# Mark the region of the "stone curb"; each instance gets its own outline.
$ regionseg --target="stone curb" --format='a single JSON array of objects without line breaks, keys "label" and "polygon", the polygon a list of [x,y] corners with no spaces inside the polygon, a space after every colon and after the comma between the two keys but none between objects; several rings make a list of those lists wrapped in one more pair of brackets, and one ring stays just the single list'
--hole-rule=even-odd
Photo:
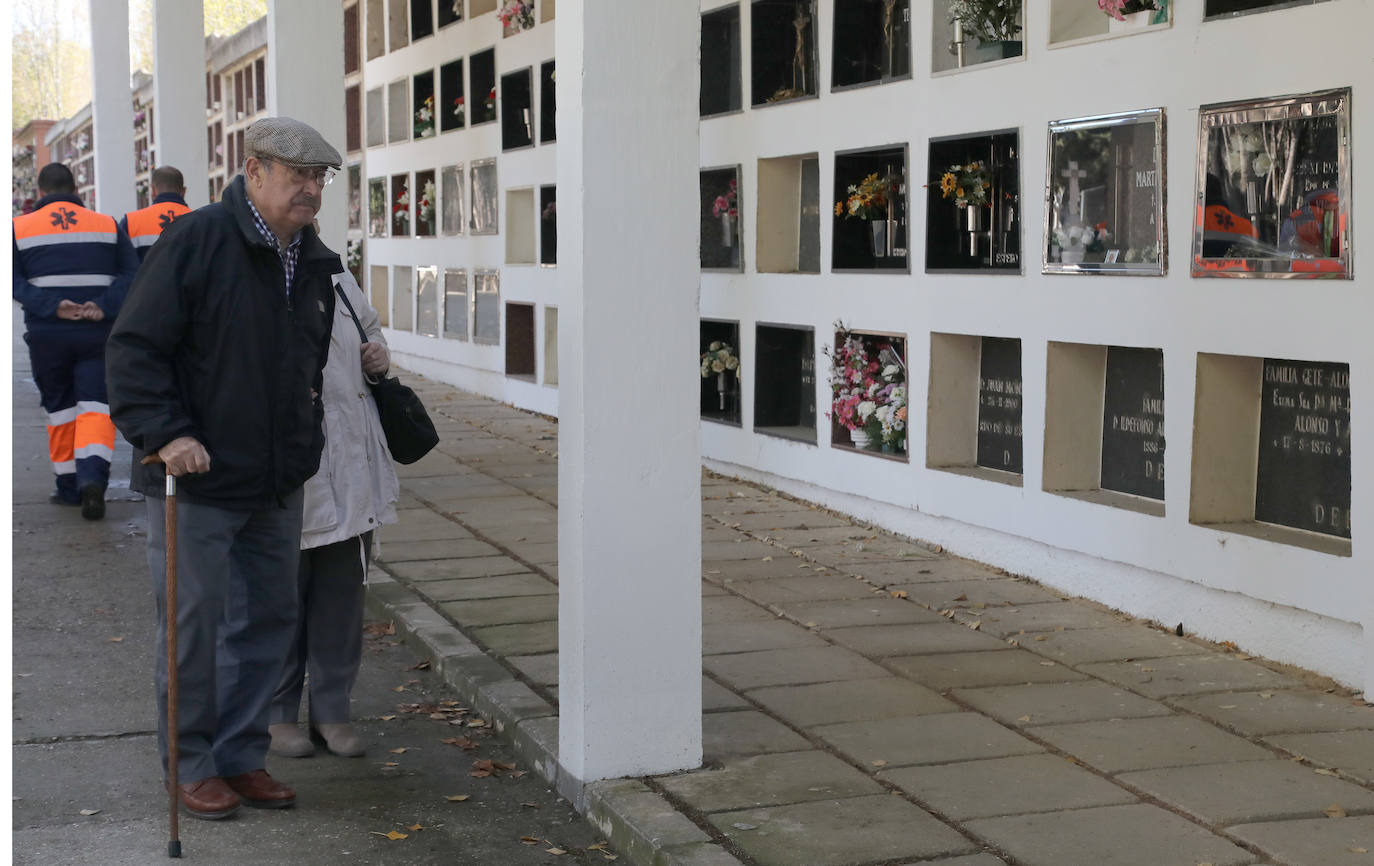
[{"label": "stone curb", "polygon": [[554,787],[597,827],[614,848],[637,866],[741,866],[740,861],[717,844],[665,798],[635,778],[582,783],[565,772],[557,761],[558,733],[557,710],[485,652],[405,586],[374,567],[368,578],[366,605],[373,615],[392,619],[398,636],[431,661],[432,668],[483,718],[514,746],[517,756]]}]

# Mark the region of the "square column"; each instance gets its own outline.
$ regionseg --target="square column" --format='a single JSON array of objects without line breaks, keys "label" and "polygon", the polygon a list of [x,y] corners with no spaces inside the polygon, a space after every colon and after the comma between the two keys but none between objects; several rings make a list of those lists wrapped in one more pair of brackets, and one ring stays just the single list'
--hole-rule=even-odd
[{"label": "square column", "polygon": [[559,760],[565,776],[564,793],[576,797],[579,782],[697,767],[701,758],[701,549],[698,337],[699,281],[697,213],[672,204],[697,200],[699,4],[657,3],[649,16],[637,0],[565,0],[558,5],[557,52],[559,263]]},{"label": "square column", "polygon": [[154,0],[153,16],[154,56],[154,111],[155,167],[171,166],[181,171],[187,188],[186,199],[189,206],[196,208],[208,203],[208,170],[206,157],[204,16],[202,3],[185,0]]},{"label": "square column", "polygon": [[[90,11],[93,89],[92,105],[95,184],[97,210],[117,218],[134,209],[136,205],[132,95],[129,70],[130,60],[128,44],[129,20],[127,0],[89,0]],[[106,38],[113,33],[119,38]]]},{"label": "square column", "polygon": [[[268,0],[266,69],[269,115],[293,117],[312,126],[341,154],[346,153],[343,54],[344,39],[342,3],[337,0]],[[321,238],[328,247],[343,256],[346,250],[347,192],[343,171],[326,190],[318,216]]]}]

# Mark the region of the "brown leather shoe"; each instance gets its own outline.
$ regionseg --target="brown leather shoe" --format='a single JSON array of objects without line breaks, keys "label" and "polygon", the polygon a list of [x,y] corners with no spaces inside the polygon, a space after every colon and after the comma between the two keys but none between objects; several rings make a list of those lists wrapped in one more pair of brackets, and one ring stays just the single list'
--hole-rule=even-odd
[{"label": "brown leather shoe", "polygon": [[179,796],[182,804],[190,815],[199,819],[212,820],[227,818],[236,812],[240,805],[240,798],[221,777],[210,777],[198,781],[179,785]]},{"label": "brown leather shoe", "polygon": [[227,783],[246,805],[257,808],[286,808],[294,805],[296,795],[294,789],[273,779],[263,768],[225,778]]}]

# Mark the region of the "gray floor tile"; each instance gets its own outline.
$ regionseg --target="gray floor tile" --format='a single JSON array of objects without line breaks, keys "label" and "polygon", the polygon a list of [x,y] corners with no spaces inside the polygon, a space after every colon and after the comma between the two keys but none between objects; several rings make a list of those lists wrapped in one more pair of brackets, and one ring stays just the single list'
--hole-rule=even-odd
[{"label": "gray floor tile", "polygon": [[1313,769],[1287,759],[1153,770],[1119,775],[1119,780],[1195,817],[1207,824],[1219,825],[1305,818],[1323,818],[1326,809],[1335,804],[1351,815],[1374,813],[1374,793],[1349,782],[1315,773]]},{"label": "gray floor tile", "polygon": [[804,727],[845,722],[958,711],[959,707],[931,690],[899,677],[889,676],[884,678],[757,689],[748,693],[749,697],[795,726]]},{"label": "gray floor tile", "polygon": [[982,716],[972,713],[947,713],[818,726],[809,730],[861,765],[877,768],[921,764],[939,764],[1044,752],[1042,747]]},{"label": "gray floor tile", "polygon": [[711,655],[799,647],[827,646],[826,641],[800,626],[781,619],[769,621],[708,622],[703,625],[703,654]]},{"label": "gray floor tile", "polygon": [[1173,701],[1179,706],[1204,716],[1243,734],[1255,736],[1289,733],[1374,729],[1374,708],[1350,697],[1314,691],[1265,690],[1258,692],[1220,693],[1177,698]]},{"label": "gray floor tile", "polygon": [[907,600],[886,595],[871,595],[867,598],[848,600],[792,603],[779,606],[786,615],[805,625],[829,629],[853,626],[861,626],[943,622],[942,618],[937,614]]},{"label": "gray floor tile", "polygon": [[778,752],[805,750],[815,748],[806,739],[761,712],[749,710],[712,713],[702,716],[703,761],[717,761],[727,758]]},{"label": "gray floor tile", "polygon": [[883,658],[963,651],[1007,650],[1008,646],[1004,641],[993,636],[942,620],[937,617],[936,623],[872,626],[832,629],[822,633],[830,640],[873,658]]},{"label": "gray floor tile", "polygon": [[1198,655],[1212,652],[1208,648],[1166,632],[1137,623],[1112,624],[1096,629],[1080,629],[1030,634],[1016,638],[1024,648],[1069,665],[1077,665],[1090,662],[1118,662],[1130,659],[1149,659],[1180,655]]},{"label": "gray floor tile", "polygon": [[1094,680],[1079,682],[1006,686],[955,690],[953,696],[1008,725],[1029,726],[1134,717],[1169,715],[1173,712],[1167,705],[1140,697],[1120,687]]},{"label": "gray floor tile", "polygon": [[860,581],[833,573],[818,575],[802,572],[808,576],[798,576],[740,582],[730,584],[732,591],[760,604],[782,604],[811,601],[850,599],[868,599],[874,597],[874,588]]},{"label": "gray floor tile", "polygon": [[1118,616],[1098,609],[1085,602],[1075,601],[1054,601],[1050,602],[1029,604],[1017,607],[991,607],[981,610],[970,609],[957,611],[956,617],[960,622],[979,621],[984,632],[1004,637],[1016,635],[1022,632],[1051,631],[1060,628],[1067,630],[1106,627],[1120,622]]},{"label": "gray floor tile", "polygon": [[1226,830],[1243,841],[1254,845],[1288,866],[1368,866],[1374,851],[1374,815],[1333,820],[1328,818],[1248,824],[1230,827]]},{"label": "gray floor tile", "polygon": [[1272,689],[1291,687],[1298,684],[1293,678],[1277,673],[1251,661],[1243,661],[1227,655],[1205,654],[1109,663],[1082,664],[1079,669],[1094,676],[1121,684],[1149,697],[1157,697],[1237,690]]},{"label": "gray floor tile", "polygon": [[1137,802],[1137,797],[1115,784],[1054,755],[1036,754],[942,765],[901,768],[881,772],[879,777],[894,783],[940,814],[958,821],[997,816],[1124,804]]},{"label": "gray floor tile", "polygon": [[1303,756],[1320,765],[1336,769],[1366,784],[1374,785],[1374,731],[1358,730],[1342,732],[1302,734],[1285,734],[1266,737],[1265,741],[1294,754]]},{"label": "gray floor tile", "polygon": [[696,771],[658,779],[663,788],[695,809],[710,812],[884,794],[885,790],[876,781],[835,757],[824,752],[812,750],[729,759],[718,769]]},{"label": "gray floor tile", "polygon": [[1171,717],[1126,719],[1037,727],[1033,734],[1096,769],[1109,773],[1179,766],[1263,760],[1273,757],[1271,752],[1195,718],[1172,716]]},{"label": "gray floor tile", "polygon": [[925,655],[888,659],[885,663],[893,670],[937,690],[1020,684],[1034,682],[1061,682],[1087,679],[1084,675],[1063,666],[1018,649],[1005,649],[993,652],[963,652]]},{"label": "gray floor tile", "polygon": [[925,604],[936,610],[959,608],[976,608],[980,605],[989,607],[1054,602],[1060,601],[1060,595],[1028,581],[998,576],[984,578],[948,581],[913,583],[902,587],[912,600]]},{"label": "gray floor tile", "polygon": [[857,679],[889,676],[889,672],[858,655],[837,646],[766,651],[707,657],[703,661],[704,668],[723,681],[738,689],[749,689],[767,686],[853,680]]}]

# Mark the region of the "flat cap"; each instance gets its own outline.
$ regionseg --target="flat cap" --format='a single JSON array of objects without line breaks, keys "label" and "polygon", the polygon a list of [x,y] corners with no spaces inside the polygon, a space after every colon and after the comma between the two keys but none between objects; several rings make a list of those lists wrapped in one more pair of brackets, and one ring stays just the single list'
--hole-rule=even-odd
[{"label": "flat cap", "polygon": [[342,162],[340,154],[312,126],[288,117],[270,117],[256,121],[245,131],[244,144],[245,156],[271,160],[289,165],[302,166],[330,166],[340,169]]}]

